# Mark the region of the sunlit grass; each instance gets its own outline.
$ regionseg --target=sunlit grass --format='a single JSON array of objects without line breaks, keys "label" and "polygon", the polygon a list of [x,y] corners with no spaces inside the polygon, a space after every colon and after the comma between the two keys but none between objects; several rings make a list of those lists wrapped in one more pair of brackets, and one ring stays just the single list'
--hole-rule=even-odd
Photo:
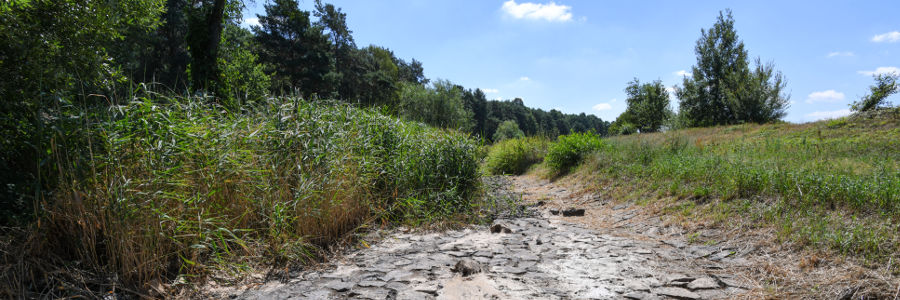
[{"label": "sunlit grass", "polygon": [[[581,168],[586,172],[594,172],[602,177],[628,182],[658,191],[661,196],[674,196],[685,201],[705,203],[713,198],[725,201],[715,205],[734,206],[741,209],[718,208],[719,212],[746,211],[745,202],[751,200],[767,211],[767,223],[781,226],[780,237],[803,245],[833,249],[843,253],[879,259],[895,256],[900,244],[900,161],[900,118],[897,110],[874,116],[864,116],[796,125],[791,124],[743,125],[707,128],[697,128],[660,133],[613,137],[605,140],[609,147],[602,148]],[[678,214],[689,213],[679,204]],[[728,219],[723,216],[714,216],[720,220]]]}]

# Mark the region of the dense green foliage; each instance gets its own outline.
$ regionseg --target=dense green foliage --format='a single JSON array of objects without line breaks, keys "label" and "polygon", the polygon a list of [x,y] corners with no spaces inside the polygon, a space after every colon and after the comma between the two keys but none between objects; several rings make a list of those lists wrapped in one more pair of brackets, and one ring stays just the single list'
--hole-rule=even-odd
[{"label": "dense green foliage", "polygon": [[519,138],[507,139],[494,143],[488,151],[484,164],[485,170],[490,174],[512,174],[517,175],[525,173],[532,165],[539,163],[543,160],[550,142],[544,138],[534,137],[528,137],[526,138]]},{"label": "dense green foliage", "polygon": [[5,138],[0,145],[0,164],[7,172],[0,176],[4,185],[0,192],[0,223],[7,225],[27,223],[40,213],[38,203],[48,200],[59,182],[56,173],[49,170],[60,157],[52,142],[54,131],[69,130],[54,123],[63,119],[78,123],[79,113],[129,103],[128,95],[135,89],[158,91],[168,95],[200,95],[208,104],[219,105],[233,115],[248,110],[271,95],[299,95],[308,100],[335,99],[363,106],[377,106],[392,114],[435,126],[464,130],[489,140],[501,122],[514,119],[528,135],[554,135],[591,130],[605,134],[606,123],[593,116],[569,115],[526,108],[521,101],[488,101],[480,90],[470,90],[446,81],[439,81],[429,87],[421,61],[398,59],[390,49],[374,45],[358,48],[347,25],[347,15],[333,5],[315,1],[313,11],[303,10],[297,0],[282,0],[266,2],[266,15],[259,15],[260,25],[248,30],[239,26],[244,2],[237,0],[198,0],[58,1],[36,0],[4,2],[0,14],[0,35],[6,43],[0,44],[0,97],[6,100],[0,106],[0,132]]},{"label": "dense green foliage", "polygon": [[635,130],[645,133],[655,132],[659,131],[668,118],[673,114],[669,106],[669,96],[661,80],[657,80],[651,83],[641,84],[638,79],[635,79],[628,84],[625,90],[627,95],[627,106],[626,111],[621,114],[613,124],[616,130],[610,132],[614,134],[632,134]]},{"label": "dense green foliage", "polygon": [[461,87],[444,80],[437,80],[428,87],[414,83],[404,83],[400,95],[400,115],[406,119],[422,122],[437,127],[458,129],[464,131],[470,131],[474,125],[471,112],[466,109],[463,97],[463,91]]},{"label": "dense green foliage", "polygon": [[[61,176],[59,189],[42,206],[41,226],[19,253],[34,259],[17,265],[17,276],[0,278],[4,283],[15,278],[36,284],[23,287],[55,286],[67,276],[45,268],[54,256],[78,262],[81,269],[109,275],[120,283],[137,288],[151,279],[173,279],[178,274],[199,275],[254,256],[265,255],[282,262],[304,262],[369,221],[420,222],[470,212],[479,181],[475,142],[465,134],[428,127],[341,104],[315,104],[295,98],[272,99],[236,115],[203,103],[201,98],[169,98],[150,93],[135,97],[133,102],[112,110],[82,111],[83,118],[74,124],[56,123],[69,129],[54,133],[54,145],[61,149],[52,170]],[[77,147],[68,147],[67,140],[85,142]]]},{"label": "dense green foliage", "polygon": [[558,137],[557,141],[550,145],[545,160],[547,166],[554,172],[558,174],[563,174],[568,172],[574,167],[581,163],[589,154],[602,148],[604,144],[599,136],[590,132],[585,133],[575,133]]},{"label": "dense green foliage", "polygon": [[726,213],[751,214],[745,207],[760,206],[756,222],[775,225],[783,238],[818,247],[832,248],[848,254],[861,254],[886,258],[900,249],[900,155],[896,150],[900,136],[897,110],[873,119],[860,117],[798,125],[781,124],[761,125],[745,125],[682,130],[646,135],[616,137],[605,140],[606,144],[584,168],[616,182],[631,193],[635,190],[678,197],[690,203],[676,203],[681,206],[705,203],[715,198],[726,201],[714,210]]},{"label": "dense green foliage", "polygon": [[492,140],[496,143],[507,139],[522,138],[525,136],[524,132],[520,129],[515,121],[511,120],[506,120],[499,126],[493,136]]},{"label": "dense green foliage", "polygon": [[788,104],[789,96],[784,95],[785,82],[780,72],[775,72],[773,64],[764,64],[757,58],[755,68],[751,69],[743,42],[737,37],[731,12],[727,10],[727,14],[720,13],[716,23],[710,29],[701,31],[701,38],[696,42],[697,65],[692,67],[691,76],[684,76],[682,87],[676,87],[676,94],[680,101],[679,113],[683,115],[683,119],[688,127],[744,123],[749,122],[762,123],[774,121],[783,117]]},{"label": "dense green foliage", "polygon": [[870,86],[870,93],[861,98],[860,100],[853,103],[850,107],[855,111],[869,111],[890,106],[890,103],[887,103],[886,99],[892,95],[900,92],[900,86],[897,82],[898,78],[900,78],[900,74],[879,74],[875,76],[876,85]]}]

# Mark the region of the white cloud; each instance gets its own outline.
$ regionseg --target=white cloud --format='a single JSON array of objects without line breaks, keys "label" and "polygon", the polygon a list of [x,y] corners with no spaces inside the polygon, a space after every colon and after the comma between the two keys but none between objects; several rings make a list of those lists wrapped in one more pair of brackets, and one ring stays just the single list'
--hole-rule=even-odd
[{"label": "white cloud", "polygon": [[571,6],[561,5],[551,2],[548,4],[544,4],[528,2],[524,2],[520,4],[516,3],[515,0],[510,0],[505,2],[504,2],[501,9],[506,14],[516,19],[541,20],[556,22],[564,22],[571,21],[573,17],[571,10]]},{"label": "white cloud", "polygon": [[243,24],[241,24],[248,28],[251,26],[260,26],[259,19],[256,17],[252,17],[254,18],[248,18],[243,20]]},{"label": "white cloud", "polygon": [[498,89],[494,89],[486,88],[484,89],[480,89],[485,93],[498,93],[499,91]]},{"label": "white cloud", "polygon": [[835,102],[839,101],[844,100],[845,96],[843,93],[832,90],[828,90],[824,91],[814,92],[809,94],[805,103],[824,102]]},{"label": "white cloud", "polygon": [[843,117],[851,114],[852,112],[848,109],[841,109],[843,110],[829,111],[818,111],[807,114],[805,116],[807,119],[812,120],[833,119]]},{"label": "white cloud", "polygon": [[693,74],[685,70],[678,70],[680,71],[672,72],[676,75],[680,77],[685,77],[685,76],[689,77],[693,76],[691,75]]},{"label": "white cloud", "polygon": [[900,41],[900,31],[895,31],[886,33],[883,34],[875,35],[872,39],[873,42],[887,42],[892,43]]},{"label": "white cloud", "polygon": [[830,58],[835,57],[851,57],[856,55],[852,52],[846,51],[848,52],[831,52],[826,56]]},{"label": "white cloud", "polygon": [[597,104],[592,107],[593,109],[598,111],[611,110],[612,108],[611,104],[607,103],[600,103],[598,104]]},{"label": "white cloud", "polygon": [[520,76],[519,80],[524,81],[529,81],[530,79],[529,77],[525,76],[521,77]]},{"label": "white cloud", "polygon": [[900,68],[899,68],[891,66],[887,67],[879,67],[875,69],[877,70],[871,71],[858,71],[859,74],[870,76],[877,75],[888,74],[892,73],[896,74],[900,74]]}]

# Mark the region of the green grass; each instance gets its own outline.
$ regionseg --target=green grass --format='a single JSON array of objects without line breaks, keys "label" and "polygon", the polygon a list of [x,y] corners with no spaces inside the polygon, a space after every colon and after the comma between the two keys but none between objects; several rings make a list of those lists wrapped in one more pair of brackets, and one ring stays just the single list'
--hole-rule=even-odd
[{"label": "green grass", "polygon": [[545,159],[545,163],[553,173],[562,174],[567,173],[574,167],[581,163],[587,155],[594,151],[600,150],[603,146],[600,136],[590,132],[584,133],[575,133],[559,136],[557,140],[550,146]]},{"label": "green grass", "polygon": [[[193,98],[175,98],[146,93],[127,105],[87,112],[77,125],[51,139],[53,169],[59,181],[54,191],[39,204],[42,211],[31,224],[7,236],[15,243],[3,244],[4,275],[0,278],[4,292],[19,295],[37,293],[54,297],[93,291],[103,293],[113,284],[135,291],[145,291],[145,283],[157,280],[169,282],[177,277],[198,278],[216,272],[242,272],[251,261],[288,265],[313,260],[363,227],[384,224],[420,224],[443,220],[465,220],[479,204],[473,202],[480,184],[475,143],[467,134],[402,121],[370,110],[329,102],[312,103],[293,98],[276,98],[235,114]],[[64,138],[86,139],[82,147],[65,147]],[[93,278],[109,278],[96,284],[77,278],[81,273]]]},{"label": "green grass", "polygon": [[517,175],[525,173],[531,166],[542,162],[547,151],[550,141],[544,138],[536,137],[521,138],[507,139],[496,143],[489,148],[484,163],[484,167],[487,173],[496,175],[507,174],[512,174]]},{"label": "green grass", "polygon": [[[758,204],[758,221],[781,227],[779,238],[815,248],[830,249],[846,254],[879,260],[896,256],[900,246],[900,153],[900,111],[873,117],[856,117],[798,125],[786,124],[746,125],[680,130],[672,132],[615,137],[605,140],[609,147],[603,147],[590,158],[585,170],[627,185],[649,186],[661,196],[673,196],[684,201],[704,203],[714,200],[736,208],[717,210],[746,212],[746,199]],[[728,217],[716,216],[722,221]]]}]

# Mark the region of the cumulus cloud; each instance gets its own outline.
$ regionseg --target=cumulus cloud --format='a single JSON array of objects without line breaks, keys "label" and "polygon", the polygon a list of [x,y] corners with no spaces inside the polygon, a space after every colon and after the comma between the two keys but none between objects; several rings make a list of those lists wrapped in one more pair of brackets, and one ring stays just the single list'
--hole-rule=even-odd
[{"label": "cumulus cloud", "polygon": [[879,67],[877,68],[873,71],[858,71],[859,74],[870,76],[876,75],[889,74],[893,73],[894,74],[900,74],[900,68],[889,66],[887,67]]},{"label": "cumulus cloud", "polygon": [[894,43],[900,41],[900,31],[892,31],[894,32],[890,32],[882,34],[875,35],[872,39],[873,42],[885,42]]},{"label": "cumulus cloud", "polygon": [[594,110],[601,111],[608,110],[612,109],[612,108],[611,104],[607,103],[601,103],[597,104],[592,107]]},{"label": "cumulus cloud", "polygon": [[574,18],[571,12],[571,6],[561,5],[551,2],[547,4],[534,3],[530,2],[516,3],[515,0],[510,0],[505,2],[504,2],[501,9],[507,15],[516,19],[541,20],[555,22],[565,22],[570,21]]},{"label": "cumulus cloud", "polygon": [[486,89],[480,89],[485,93],[498,93],[499,91],[498,89],[484,88]]},{"label": "cumulus cloud", "polygon": [[830,58],[835,57],[851,57],[856,55],[852,52],[846,51],[848,52],[831,52],[826,56]]},{"label": "cumulus cloud", "polygon": [[822,91],[814,92],[808,95],[806,102],[808,103],[823,102],[835,102],[839,101],[844,100],[845,96],[843,93],[832,90]]},{"label": "cumulus cloud", "polygon": [[676,75],[680,77],[685,77],[685,76],[689,77],[693,76],[691,75],[693,74],[685,70],[678,70],[680,71],[672,72]]},{"label": "cumulus cloud", "polygon": [[252,17],[254,18],[248,18],[243,20],[243,24],[245,27],[256,26],[260,26],[259,19],[256,17]]},{"label": "cumulus cloud", "polygon": [[843,110],[829,111],[818,111],[807,114],[805,116],[807,119],[812,120],[833,119],[843,117],[851,114],[852,112],[848,109],[841,109]]},{"label": "cumulus cloud", "polygon": [[524,81],[529,81],[530,79],[529,77],[525,76],[521,77],[520,76],[519,80]]}]

